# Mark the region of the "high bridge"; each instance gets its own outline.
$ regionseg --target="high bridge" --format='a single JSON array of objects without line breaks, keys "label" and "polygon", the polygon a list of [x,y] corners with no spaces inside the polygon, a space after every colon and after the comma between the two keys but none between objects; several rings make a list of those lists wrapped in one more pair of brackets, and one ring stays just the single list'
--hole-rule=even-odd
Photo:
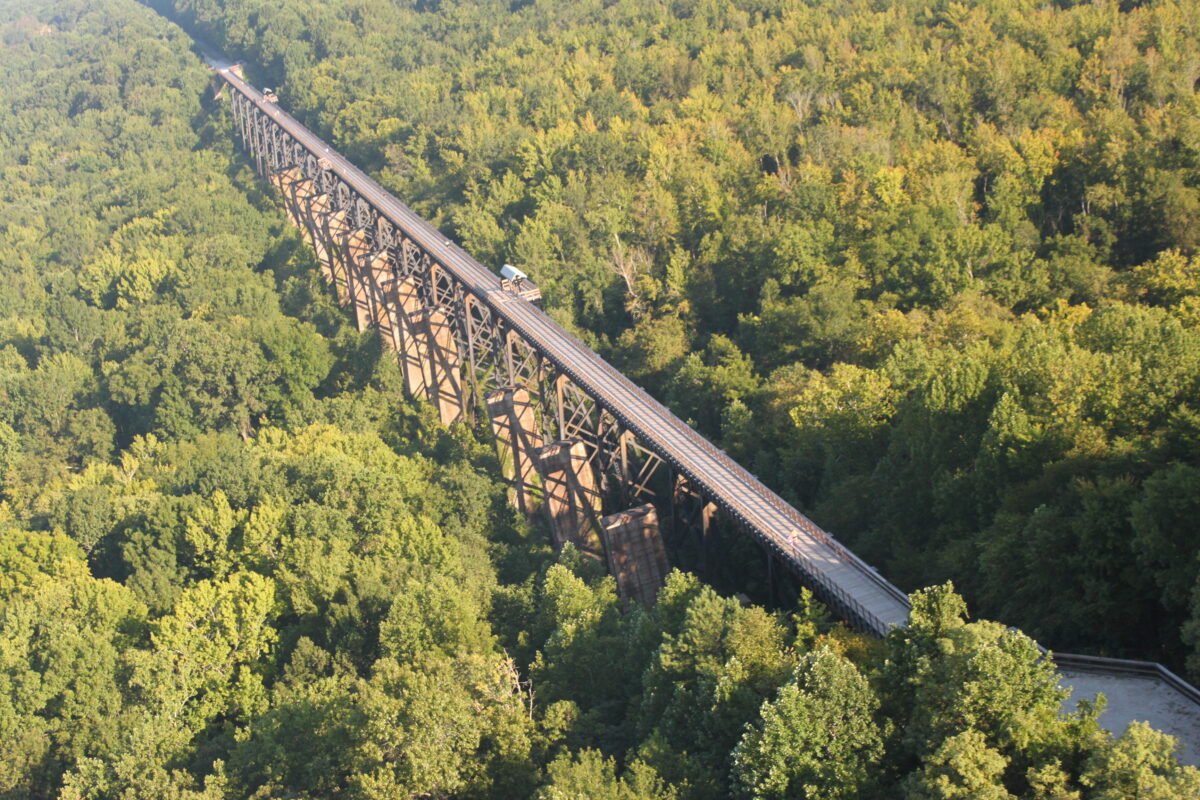
[{"label": "high bridge", "polygon": [[[459,247],[227,67],[217,71],[232,87],[233,119],[261,174],[279,185],[293,219],[305,229],[342,301],[353,308],[361,328],[376,326],[400,356],[409,392],[431,399],[446,424],[487,407],[512,461],[518,501],[531,506],[538,488],[551,510],[561,510],[560,536],[585,550],[603,550],[590,534],[605,511],[620,512],[649,503],[674,519],[692,515],[701,529],[715,506],[799,575],[814,592],[854,626],[881,636],[907,619],[910,604],[903,593],[555,322]],[[551,458],[556,469],[538,467]]]},{"label": "high bridge", "polygon": [[[773,563],[783,564],[849,625],[878,637],[907,622],[910,605],[905,594],[542,312],[521,281],[502,280],[244,80],[237,66],[204,54],[217,75],[229,87],[234,124],[260,174],[280,190],[288,214],[312,246],[341,304],[351,310],[361,331],[373,327],[397,356],[409,394],[431,401],[443,422],[489,419],[515,505],[528,513],[545,508],[556,545],[571,543],[582,552],[606,562],[624,598],[651,602],[668,569],[662,530],[687,532],[703,543],[716,512],[764,547]],[[1116,700],[1104,722],[1119,730],[1128,719],[1146,719],[1183,740],[1185,760],[1200,763],[1200,692],[1157,664],[1054,654],[1065,682],[1087,692],[1104,691]]]}]

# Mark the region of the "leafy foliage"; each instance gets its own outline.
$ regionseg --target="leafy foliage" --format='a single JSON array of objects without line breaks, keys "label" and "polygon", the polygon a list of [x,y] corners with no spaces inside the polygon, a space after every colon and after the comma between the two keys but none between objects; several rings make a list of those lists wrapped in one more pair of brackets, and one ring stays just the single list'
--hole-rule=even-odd
[{"label": "leafy foliage", "polygon": [[[1071,711],[1031,639],[991,622],[967,622],[965,601],[947,585],[914,594],[912,624],[878,644],[846,630],[807,594],[791,613],[746,604],[674,571],[652,608],[623,609],[611,578],[569,547],[557,554],[507,508],[492,453],[463,426],[448,431],[400,396],[397,368],[332,305],[310,257],[234,152],[222,117],[206,99],[207,76],[178,29],[131,0],[12,2],[0,10],[0,143],[0,564],[0,798],[570,798],[697,800],[720,797],[1091,798],[1192,796],[1199,773],[1176,762],[1172,740],[1137,724],[1113,740],[1099,729],[1094,704]],[[529,264],[561,319],[576,326],[731,450],[751,459],[913,583],[955,571],[988,606],[1064,631],[1100,607],[1113,648],[1197,642],[1194,542],[1180,532],[1195,515],[1197,347],[1194,88],[1184,84],[1196,39],[1190,6],[904,6],[637,2],[497,5],[487,0],[266,6],[181,0],[171,9],[231,50],[254,55],[297,108],[482,256]]]},{"label": "leafy foliage", "polygon": [[1158,658],[1182,669],[1194,648],[1195,542],[1175,553],[1173,577],[1142,569],[1176,547],[1150,518],[1175,514],[1159,487],[1182,466],[1200,466],[1197,438],[1200,158],[1195,64],[1200,55],[1197,2],[1039,4],[1023,0],[970,3],[665,2],[508,3],[497,0],[284,4],[269,13],[243,0],[159,0],[170,12],[250,63],[296,112],[487,263],[519,262],[541,286],[556,316],[582,329],[622,368],[908,589],[953,578],[977,607],[1062,647]]}]

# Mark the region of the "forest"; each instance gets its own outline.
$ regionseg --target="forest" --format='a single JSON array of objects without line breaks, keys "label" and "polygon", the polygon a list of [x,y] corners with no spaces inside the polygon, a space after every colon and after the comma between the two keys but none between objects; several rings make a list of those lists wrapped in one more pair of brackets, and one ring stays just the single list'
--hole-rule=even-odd
[{"label": "forest", "polygon": [[914,592],[911,624],[879,642],[846,629],[806,592],[792,608],[759,607],[674,571],[651,608],[625,608],[610,577],[510,509],[491,444],[403,396],[397,366],[337,308],[313,259],[239,149],[207,72],[181,28],[134,0],[13,0],[0,6],[0,683],[0,798],[83,800],[382,798],[1000,800],[1167,800],[1200,796],[1200,770],[1177,763],[1174,740],[1137,723],[1111,737],[1096,722],[1103,699],[1069,701],[1029,634],[1099,651],[1159,656],[1197,667],[1195,514],[1200,466],[1198,197],[1200,49],[1195,5],[1089,6],[687,3],[295,2],[162,5],[160,10],[254,65],[298,114],[484,260],[519,262],[545,288],[551,312]]},{"label": "forest", "polygon": [[486,263],[521,265],[541,286],[556,317],[907,591],[951,579],[974,607],[1061,649],[1160,660],[1200,680],[1200,188],[1200,5],[1194,0],[1136,3],[1100,2],[724,0],[438,0],[260,4],[252,0],[157,0],[187,25],[249,63],[290,109]]}]

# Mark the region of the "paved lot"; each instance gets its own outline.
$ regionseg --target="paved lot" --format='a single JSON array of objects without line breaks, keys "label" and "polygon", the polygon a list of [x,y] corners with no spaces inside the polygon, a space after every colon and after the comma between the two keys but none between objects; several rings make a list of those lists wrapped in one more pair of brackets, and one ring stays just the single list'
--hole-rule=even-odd
[{"label": "paved lot", "polygon": [[1074,688],[1073,696],[1067,700],[1068,707],[1073,709],[1076,700],[1091,698],[1102,692],[1108,700],[1108,704],[1100,719],[1101,724],[1115,734],[1120,734],[1131,721],[1147,721],[1155,728],[1180,739],[1179,757],[1185,763],[1200,767],[1200,707],[1179,694],[1171,687],[1156,678],[1125,675],[1111,675],[1062,671],[1062,684]]}]

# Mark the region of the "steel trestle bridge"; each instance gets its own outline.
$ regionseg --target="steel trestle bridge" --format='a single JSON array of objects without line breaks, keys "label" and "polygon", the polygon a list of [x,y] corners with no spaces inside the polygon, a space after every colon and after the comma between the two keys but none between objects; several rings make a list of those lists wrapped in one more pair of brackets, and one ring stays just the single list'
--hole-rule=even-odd
[{"label": "steel trestle bridge", "polygon": [[[906,595],[549,317],[242,78],[238,66],[206,54],[217,75],[231,90],[234,123],[259,173],[279,188],[291,220],[302,229],[343,305],[352,308],[360,329],[376,328],[397,354],[409,393],[432,401],[443,422],[489,415],[516,504],[525,512],[544,504],[558,545],[567,540],[606,559],[624,595],[650,601],[666,570],[666,555],[655,539],[661,514],[673,529],[691,531],[703,539],[716,509],[793,573],[851,626],[879,637],[906,623],[911,606]],[[1065,682],[1114,695],[1117,707],[1129,707],[1106,724],[1143,718],[1183,739],[1185,760],[1200,764],[1200,692],[1158,664],[1054,653]]]},{"label": "steel trestle bridge", "polygon": [[237,128],[263,177],[283,176],[290,184],[308,182],[309,217],[314,197],[322,199],[320,214],[345,218],[343,237],[356,237],[358,263],[386,261],[383,276],[364,289],[348,286],[349,296],[366,295],[364,315],[370,320],[370,306],[388,304],[388,286],[409,280],[425,306],[444,310],[460,358],[466,362],[461,388],[464,407],[478,407],[487,392],[517,385],[536,395],[547,442],[575,438],[584,441],[605,490],[634,499],[653,499],[650,476],[665,466],[676,474],[676,496],[683,494],[701,506],[712,504],[753,537],[853,626],[879,636],[906,621],[910,606],[905,594],[641,389],[532,304],[504,288],[495,275],[283,110],[227,67],[215,71],[233,90],[232,109]]}]

